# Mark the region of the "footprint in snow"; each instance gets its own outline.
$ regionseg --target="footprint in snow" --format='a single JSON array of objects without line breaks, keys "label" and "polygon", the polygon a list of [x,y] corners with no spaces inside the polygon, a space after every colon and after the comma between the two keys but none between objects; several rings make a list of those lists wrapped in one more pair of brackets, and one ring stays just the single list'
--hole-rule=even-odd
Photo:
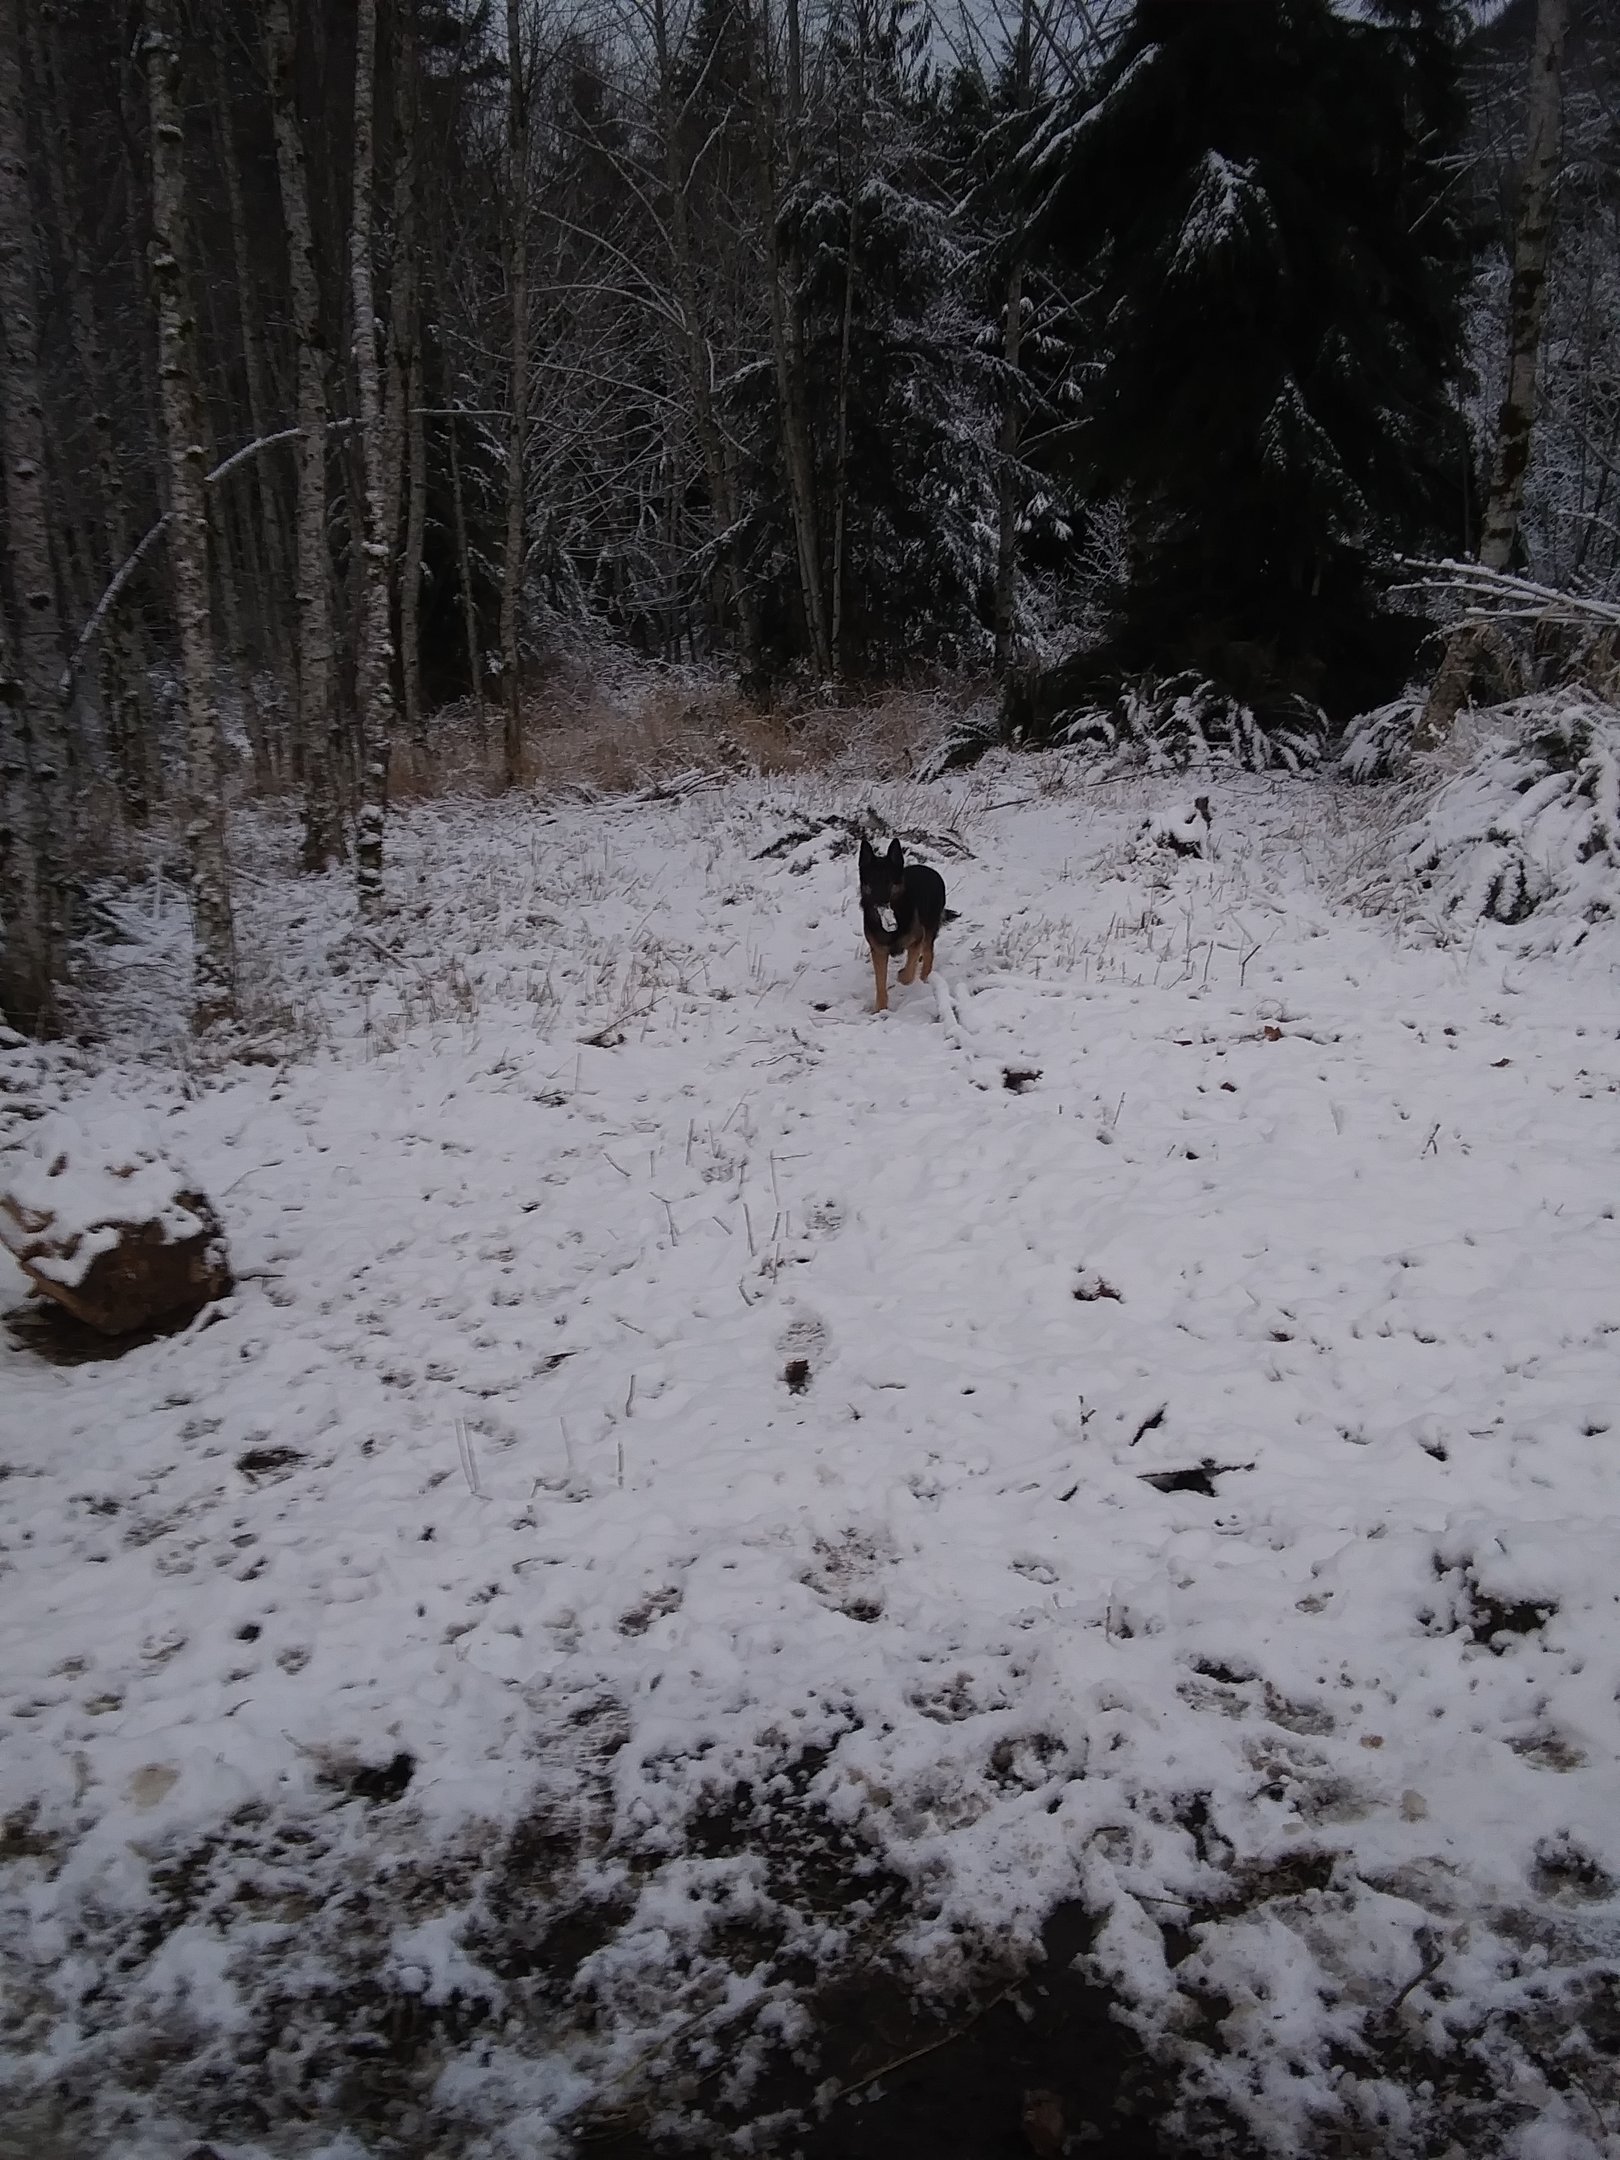
[{"label": "footprint in snow", "polygon": [[777,1338],[777,1348],[785,1360],[781,1376],[792,1394],[807,1393],[817,1367],[823,1362],[830,1343],[830,1335],[824,1322],[817,1315],[806,1313],[792,1319]]}]

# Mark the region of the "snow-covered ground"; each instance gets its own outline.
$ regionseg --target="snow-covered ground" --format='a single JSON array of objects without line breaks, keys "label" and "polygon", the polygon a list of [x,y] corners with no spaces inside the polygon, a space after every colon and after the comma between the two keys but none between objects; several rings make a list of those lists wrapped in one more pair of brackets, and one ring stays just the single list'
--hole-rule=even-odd
[{"label": "snow-covered ground", "polygon": [[[747,2117],[752,2079],[810,2041],[818,1985],[878,1965],[967,2005],[1008,1978],[1060,1901],[1096,1916],[1089,1968],[1148,2047],[1166,2137],[1270,2153],[1600,2155],[1620,2132],[1620,1711],[1620,931],[1550,956],[1496,925],[1446,939],[1351,904],[1381,858],[1368,795],[1324,781],[1209,780],[1216,859],[1175,858],[1136,835],[1188,799],[1168,780],[1085,786],[1078,764],[1001,758],[931,786],[741,780],[662,802],[422,808],[391,829],[394,925],[358,937],[344,883],[281,878],[264,833],[239,925],[268,1060],[209,1069],[173,1049],[183,914],[161,877],[123,909],[111,1049],[7,1054],[10,1103],[146,1115],[222,1212],[239,1287],[216,1317],[106,1363],[0,1350],[0,1666],[5,2080],[30,2153],[429,2154],[508,2160],[568,2150],[571,2125]],[[949,881],[938,974],[873,1018],[848,825],[873,808]]]}]

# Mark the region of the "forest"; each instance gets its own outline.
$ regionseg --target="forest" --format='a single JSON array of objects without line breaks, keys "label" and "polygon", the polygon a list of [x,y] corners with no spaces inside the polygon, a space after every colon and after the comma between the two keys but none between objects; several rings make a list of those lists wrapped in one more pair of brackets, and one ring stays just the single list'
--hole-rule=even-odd
[{"label": "forest", "polygon": [[1612,2160],[1620,2141],[1620,1709],[1614,1679],[1620,1220],[1620,12],[1593,0],[0,0],[0,2160]]},{"label": "forest", "polygon": [[[626,4],[156,4],[143,10],[7,0],[0,26],[0,274],[4,280],[4,952],[0,1008],[29,1034],[60,1027],[97,874],[157,824],[181,830],[197,940],[197,1024],[229,1016],[237,997],[227,827],[235,805],[297,801],[305,870],[348,862],[365,919],[383,915],[389,793],[543,782],[561,686],[631,668],[766,711],[862,702],[895,683],[968,686],[995,699],[978,740],[1116,732],[1182,702],[1258,723],[1243,758],[1317,761],[1346,722],[1441,672],[1436,627],[1459,609],[1402,563],[1458,560],[1530,578],[1564,665],[1609,628],[1620,578],[1616,46],[1604,9],[1514,5],[1478,21],[1446,0],[1247,0],[1243,7],[1048,0],[970,10],[802,0]],[[1448,708],[1496,680],[1471,634],[1439,689]]]}]

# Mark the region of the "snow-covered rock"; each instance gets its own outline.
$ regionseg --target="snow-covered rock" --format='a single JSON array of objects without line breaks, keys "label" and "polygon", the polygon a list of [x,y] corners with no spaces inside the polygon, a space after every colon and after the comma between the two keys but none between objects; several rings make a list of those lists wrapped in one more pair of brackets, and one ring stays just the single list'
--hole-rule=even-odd
[{"label": "snow-covered rock", "polygon": [[38,1291],[99,1331],[111,1335],[130,1334],[219,1298],[231,1287],[226,1245],[217,1215],[189,1178],[132,1119],[114,1118],[92,1128],[61,1114],[41,1121],[31,1147],[13,1160],[0,1191],[0,1237]]}]

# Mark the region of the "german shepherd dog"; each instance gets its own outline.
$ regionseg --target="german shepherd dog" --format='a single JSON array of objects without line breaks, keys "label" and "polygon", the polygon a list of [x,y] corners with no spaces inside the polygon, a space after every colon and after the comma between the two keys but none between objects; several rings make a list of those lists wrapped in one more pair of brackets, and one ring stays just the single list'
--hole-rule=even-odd
[{"label": "german shepherd dog", "polygon": [[907,957],[898,979],[907,986],[919,975],[924,982],[931,976],[936,936],[946,915],[946,886],[936,870],[920,864],[907,865],[899,839],[892,840],[885,855],[879,855],[863,836],[860,847],[859,876],[863,926],[874,969],[877,1012],[888,1010],[887,980],[889,960],[904,953]]}]

